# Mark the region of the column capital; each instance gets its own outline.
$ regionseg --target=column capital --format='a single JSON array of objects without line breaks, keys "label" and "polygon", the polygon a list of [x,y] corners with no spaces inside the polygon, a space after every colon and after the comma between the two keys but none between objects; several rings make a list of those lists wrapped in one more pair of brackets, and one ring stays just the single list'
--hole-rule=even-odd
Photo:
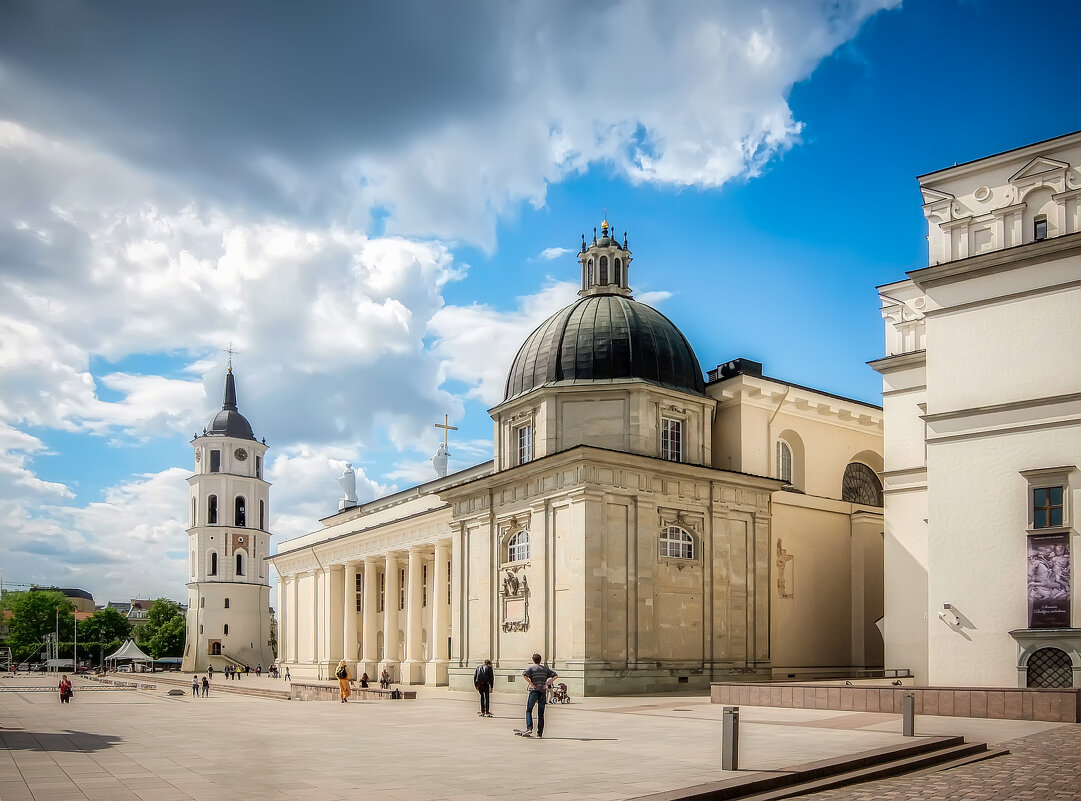
[{"label": "column capital", "polygon": [[426,555],[432,551],[432,544],[416,544],[408,547],[407,552],[411,555],[417,554]]},{"label": "column capital", "polygon": [[330,565],[324,569],[328,569],[331,571],[344,571],[346,565],[343,563],[338,563]]}]

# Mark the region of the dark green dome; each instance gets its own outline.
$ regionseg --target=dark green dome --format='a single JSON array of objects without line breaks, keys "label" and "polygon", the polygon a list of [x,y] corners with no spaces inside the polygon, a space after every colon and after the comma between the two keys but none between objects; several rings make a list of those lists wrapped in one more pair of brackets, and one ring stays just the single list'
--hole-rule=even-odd
[{"label": "dark green dome", "polygon": [[549,318],[528,337],[515,358],[507,379],[504,399],[508,400],[542,386],[563,383],[581,384],[622,379],[638,379],[677,390],[704,394],[705,386],[700,365],[688,341],[669,319],[651,307],[620,294],[594,294],[580,299]]}]

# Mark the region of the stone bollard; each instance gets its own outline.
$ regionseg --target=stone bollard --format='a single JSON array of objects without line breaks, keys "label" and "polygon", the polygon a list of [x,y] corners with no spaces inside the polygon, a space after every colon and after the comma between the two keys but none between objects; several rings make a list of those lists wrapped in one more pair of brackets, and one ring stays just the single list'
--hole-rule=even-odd
[{"label": "stone bollard", "polygon": [[903,697],[903,704],[902,708],[903,716],[903,736],[910,737],[914,736],[914,694],[910,693],[906,693]]},{"label": "stone bollard", "polygon": [[722,770],[738,770],[739,709],[738,707],[724,707],[722,715]]}]

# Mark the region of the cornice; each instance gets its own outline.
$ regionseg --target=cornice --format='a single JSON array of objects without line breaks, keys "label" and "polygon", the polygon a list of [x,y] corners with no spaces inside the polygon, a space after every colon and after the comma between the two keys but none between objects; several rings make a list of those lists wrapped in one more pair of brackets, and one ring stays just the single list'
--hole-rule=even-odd
[{"label": "cornice", "polygon": [[1063,257],[1074,251],[1081,251],[1081,231],[997,250],[910,271],[905,274],[924,292],[933,287],[981,276],[987,274],[1022,268],[1034,262]]},{"label": "cornice", "polygon": [[885,374],[913,367],[922,367],[926,365],[926,350],[922,350],[888,356],[867,362],[870,367],[880,374]]}]

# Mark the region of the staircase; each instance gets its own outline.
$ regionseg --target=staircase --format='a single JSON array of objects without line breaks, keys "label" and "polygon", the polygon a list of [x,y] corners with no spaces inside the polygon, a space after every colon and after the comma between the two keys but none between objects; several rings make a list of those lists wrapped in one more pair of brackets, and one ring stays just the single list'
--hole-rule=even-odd
[{"label": "staircase", "polygon": [[941,771],[1007,754],[1008,749],[988,748],[987,743],[966,743],[962,736],[940,737],[920,737],[912,742],[833,759],[799,765],[780,773],[752,774],[753,768],[745,768],[749,775],[674,791],[638,797],[635,801],[733,801],[774,801],[907,774]]},{"label": "staircase", "polygon": [[223,651],[219,655],[232,665],[241,669],[252,668],[250,666],[241,660]]}]

